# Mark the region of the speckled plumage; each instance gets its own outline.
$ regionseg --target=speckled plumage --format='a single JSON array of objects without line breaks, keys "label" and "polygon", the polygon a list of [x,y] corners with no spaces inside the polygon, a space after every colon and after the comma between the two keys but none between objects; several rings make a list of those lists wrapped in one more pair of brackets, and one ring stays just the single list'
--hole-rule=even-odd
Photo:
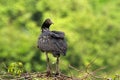
[{"label": "speckled plumage", "polygon": [[53,24],[51,20],[50,19],[46,19],[42,25],[41,28],[42,31],[38,39],[38,46],[37,46],[41,51],[46,53],[47,66],[47,70],[48,76],[51,72],[49,60],[48,53],[52,53],[54,57],[57,57],[56,62],[56,74],[59,74],[59,65],[58,67],[59,62],[59,58],[61,54],[64,55],[66,55],[67,48],[67,44],[64,37],[65,37],[65,36],[64,32],[58,31],[50,31],[49,28],[51,24]]},{"label": "speckled plumage", "polygon": [[65,55],[67,50],[67,46],[66,42],[64,38],[65,35],[64,32],[56,31],[50,31],[50,30],[45,28],[44,30],[43,28],[41,35],[39,36],[38,43],[38,47],[41,51],[45,52],[49,52],[53,54],[53,56],[60,56],[60,54]]}]

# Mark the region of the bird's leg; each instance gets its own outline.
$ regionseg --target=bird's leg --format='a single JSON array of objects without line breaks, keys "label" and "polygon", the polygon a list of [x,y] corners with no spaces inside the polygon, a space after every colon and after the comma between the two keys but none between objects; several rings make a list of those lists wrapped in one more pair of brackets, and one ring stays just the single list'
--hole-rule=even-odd
[{"label": "bird's leg", "polygon": [[47,75],[50,75],[51,74],[50,69],[50,64],[49,60],[48,53],[46,53],[46,57],[47,63]]},{"label": "bird's leg", "polygon": [[59,56],[57,56],[56,63],[56,75],[60,74],[59,73]]}]

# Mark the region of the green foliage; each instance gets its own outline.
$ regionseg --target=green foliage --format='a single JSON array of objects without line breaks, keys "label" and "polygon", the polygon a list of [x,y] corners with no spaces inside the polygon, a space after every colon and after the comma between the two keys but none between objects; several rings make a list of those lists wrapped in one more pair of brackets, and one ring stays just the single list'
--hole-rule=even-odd
[{"label": "green foliage", "polygon": [[[101,67],[106,66],[106,69],[102,71],[105,72],[110,72],[114,73],[119,71],[120,63],[119,65],[120,59],[119,60],[120,53],[120,25],[120,7],[120,0],[58,0],[54,1],[48,0],[0,0],[0,63],[4,62],[8,64],[12,61],[14,62],[19,61],[24,63],[24,68],[25,66],[26,71],[43,71],[46,69],[46,65],[45,56],[38,48],[37,50],[37,40],[40,33],[40,26],[43,20],[48,17],[52,19],[54,23],[55,24],[51,26],[51,30],[57,30],[64,31],[66,35],[66,39],[68,43],[68,49],[67,56],[63,57],[61,57],[60,66],[63,72],[69,73],[65,71],[68,70],[68,65],[70,64],[78,68],[82,68],[87,66],[93,58],[96,58],[95,62],[93,62],[92,67],[94,69]],[[50,57],[53,63],[55,61],[53,57]]]},{"label": "green foliage", "polygon": [[10,63],[10,65],[8,67],[8,73],[15,75],[21,75],[23,72],[24,68],[22,63],[20,62],[12,62],[14,63]]}]

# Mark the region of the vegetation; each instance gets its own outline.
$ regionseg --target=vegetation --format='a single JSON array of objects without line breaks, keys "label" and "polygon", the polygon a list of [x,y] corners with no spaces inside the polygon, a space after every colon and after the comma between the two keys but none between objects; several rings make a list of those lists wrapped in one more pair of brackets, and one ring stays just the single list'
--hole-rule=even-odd
[{"label": "vegetation", "polygon": [[[44,19],[49,18],[54,22],[54,25],[52,25],[51,30],[57,30],[64,31],[66,35],[66,39],[68,43],[68,47],[67,55],[60,58],[60,66],[62,73],[69,74],[67,75],[73,74],[77,76],[78,76],[82,75],[77,73],[74,69],[70,69],[68,65],[71,65],[80,70],[85,70],[88,65],[92,62],[90,69],[90,71],[93,71],[100,68],[105,67],[105,69],[103,69],[97,72],[97,74],[101,74],[105,76],[111,75],[120,74],[120,69],[119,71],[120,63],[119,65],[120,60],[119,56],[120,56],[120,6],[120,0],[58,0],[54,1],[48,0],[0,0],[0,63],[4,63],[7,67],[8,65],[14,62],[22,62],[24,66],[25,70],[25,72],[42,72],[46,70],[46,59],[44,54],[42,54],[38,48],[37,50],[37,40],[40,33],[40,26]],[[52,60],[53,72],[54,70],[54,66],[55,58],[51,55],[50,54],[50,59]]]}]

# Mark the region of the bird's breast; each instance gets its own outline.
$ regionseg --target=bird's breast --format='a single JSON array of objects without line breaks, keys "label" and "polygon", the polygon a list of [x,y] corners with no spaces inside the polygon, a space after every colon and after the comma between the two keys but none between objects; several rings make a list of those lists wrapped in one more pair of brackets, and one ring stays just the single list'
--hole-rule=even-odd
[{"label": "bird's breast", "polygon": [[44,42],[42,43],[47,42],[48,42],[48,41],[50,37],[48,36],[44,36],[40,37],[40,42]]},{"label": "bird's breast", "polygon": [[51,44],[52,44],[50,40],[50,37],[45,35],[40,37],[38,42],[39,48],[43,51],[50,51],[51,49]]}]

